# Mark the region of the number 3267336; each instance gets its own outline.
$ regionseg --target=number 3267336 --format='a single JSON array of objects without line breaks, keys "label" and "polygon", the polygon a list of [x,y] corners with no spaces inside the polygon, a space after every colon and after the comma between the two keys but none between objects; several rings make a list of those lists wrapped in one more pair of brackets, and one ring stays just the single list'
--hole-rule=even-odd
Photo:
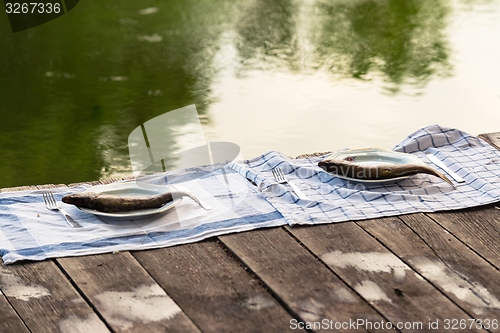
[{"label": "number 3267336", "polygon": [[61,3],[41,3],[31,2],[29,3],[6,3],[6,14],[27,14],[29,13],[34,14],[47,14],[56,13],[56,14],[61,12]]}]

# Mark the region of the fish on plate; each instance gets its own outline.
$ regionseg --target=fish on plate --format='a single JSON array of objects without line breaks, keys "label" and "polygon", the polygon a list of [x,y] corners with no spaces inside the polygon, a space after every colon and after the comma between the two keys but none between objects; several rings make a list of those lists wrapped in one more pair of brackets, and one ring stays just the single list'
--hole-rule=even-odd
[{"label": "fish on plate", "polygon": [[181,191],[174,191],[153,195],[120,196],[104,193],[97,193],[84,191],[79,193],[71,194],[67,195],[62,198],[62,202],[74,205],[78,207],[92,209],[97,211],[109,213],[120,212],[133,211],[145,209],[159,208],[172,201],[176,198],[184,196],[193,197],[192,194]]},{"label": "fish on plate", "polygon": [[455,185],[442,173],[425,165],[415,164],[392,164],[366,165],[355,163],[354,158],[346,158],[344,159],[326,159],[319,162],[317,166],[328,172],[338,175],[355,179],[366,180],[381,180],[415,175],[420,173],[432,175],[443,180],[455,188]]}]

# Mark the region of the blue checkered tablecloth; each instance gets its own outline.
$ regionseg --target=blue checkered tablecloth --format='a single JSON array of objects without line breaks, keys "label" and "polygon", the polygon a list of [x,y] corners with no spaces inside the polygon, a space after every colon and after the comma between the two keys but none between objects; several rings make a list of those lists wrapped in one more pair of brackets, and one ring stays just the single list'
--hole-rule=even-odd
[{"label": "blue checkered tablecloth", "polygon": [[[272,151],[243,163],[233,163],[232,167],[242,175],[254,182],[266,199],[270,203],[282,214],[290,225],[327,223],[357,220],[419,212],[432,212],[472,207],[500,201],[500,152],[482,140],[456,129],[446,128],[434,125],[419,130],[409,136],[394,148],[395,151],[413,154],[431,167],[439,169],[427,160],[424,153],[433,153],[450,168],[465,179],[465,183],[456,184],[456,189],[440,179],[426,174],[419,174],[397,182],[384,184],[374,184],[350,181],[339,178],[322,170],[316,164],[328,155],[298,159],[292,159],[276,151]],[[271,170],[276,167],[281,167],[288,179],[293,181],[311,200],[299,200],[287,184],[277,184],[273,177]]]}]

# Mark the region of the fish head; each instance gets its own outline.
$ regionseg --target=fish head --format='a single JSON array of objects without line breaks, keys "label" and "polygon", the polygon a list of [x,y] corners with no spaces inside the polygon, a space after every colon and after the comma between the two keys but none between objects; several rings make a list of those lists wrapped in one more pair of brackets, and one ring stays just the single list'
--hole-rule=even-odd
[{"label": "fish head", "polygon": [[69,204],[71,204],[79,207],[84,205],[85,202],[92,199],[92,198],[96,196],[96,194],[92,193],[80,192],[82,193],[76,193],[67,195],[62,198],[62,202]]},{"label": "fish head", "polygon": [[77,194],[70,194],[68,195],[67,195],[62,198],[62,202],[69,204],[73,204],[76,205],[80,200],[79,201],[80,196]]}]

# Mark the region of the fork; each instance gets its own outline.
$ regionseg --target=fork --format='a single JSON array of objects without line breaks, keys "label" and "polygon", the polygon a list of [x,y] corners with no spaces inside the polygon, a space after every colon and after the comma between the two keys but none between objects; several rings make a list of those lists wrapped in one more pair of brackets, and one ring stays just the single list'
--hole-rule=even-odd
[{"label": "fork", "polygon": [[286,178],[281,169],[281,168],[278,167],[271,170],[277,182],[281,184],[284,183],[288,183],[299,198],[300,199],[309,200],[307,196],[293,183]]},{"label": "fork", "polygon": [[48,210],[56,210],[60,211],[63,215],[68,224],[73,228],[81,228],[82,226],[77,222],[64,210],[58,205],[56,200],[52,192],[50,191],[43,191],[42,193],[45,204]]}]

